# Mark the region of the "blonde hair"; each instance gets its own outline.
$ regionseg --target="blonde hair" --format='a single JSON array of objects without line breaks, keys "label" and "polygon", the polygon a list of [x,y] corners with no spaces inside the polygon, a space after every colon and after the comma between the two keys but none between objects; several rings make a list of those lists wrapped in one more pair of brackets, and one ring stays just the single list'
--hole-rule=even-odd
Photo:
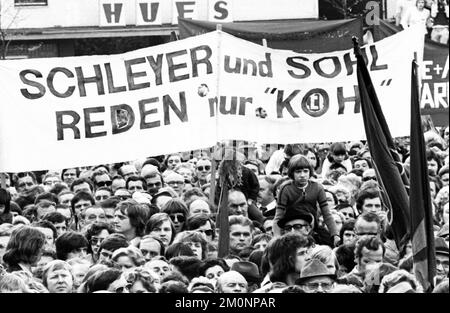
[{"label": "blonde hair", "polygon": [[136,266],[140,266],[144,264],[145,260],[143,256],[141,251],[137,248],[133,246],[127,246],[129,247],[120,248],[114,251],[113,256],[112,254],[111,260],[115,262],[122,256],[126,256],[129,257]]},{"label": "blonde hair", "polygon": [[18,275],[14,273],[6,273],[1,277],[0,282],[0,293],[3,293],[5,290],[10,292],[15,291],[19,291],[22,293],[30,293],[31,291],[28,287],[23,278]]}]

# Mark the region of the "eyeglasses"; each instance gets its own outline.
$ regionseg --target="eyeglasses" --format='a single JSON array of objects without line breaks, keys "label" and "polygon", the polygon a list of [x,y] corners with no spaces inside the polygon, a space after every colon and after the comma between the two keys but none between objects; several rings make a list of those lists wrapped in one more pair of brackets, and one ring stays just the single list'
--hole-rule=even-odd
[{"label": "eyeglasses", "polygon": [[186,219],[184,215],[180,214],[173,214],[169,215],[169,216],[173,222],[177,221],[181,223],[185,222]]},{"label": "eyeglasses", "polygon": [[124,293],[126,289],[127,290],[131,289],[132,285],[130,284],[128,284],[124,286],[120,286],[115,289],[114,288],[114,293]]},{"label": "eyeglasses", "polygon": [[319,289],[320,286],[324,291],[329,291],[333,288],[334,284],[335,283],[324,283],[318,282],[320,283],[306,283],[304,286],[309,290],[314,291]]},{"label": "eyeglasses", "polygon": [[203,170],[207,171],[211,170],[211,166],[199,166],[198,165],[197,170],[201,171],[205,171]]},{"label": "eyeglasses", "polygon": [[366,235],[371,236],[377,236],[378,234],[379,233],[367,232],[363,232],[357,233],[355,230],[355,235],[358,236],[362,236]]},{"label": "eyeglasses", "polygon": [[364,182],[371,180],[377,181],[377,178],[373,176],[365,176],[367,177],[363,177],[362,180]]},{"label": "eyeglasses", "polygon": [[157,187],[161,187],[162,183],[161,182],[158,182],[154,183],[147,183],[147,187],[150,188]]},{"label": "eyeglasses", "polygon": [[310,226],[309,224],[295,224],[293,225],[288,225],[284,226],[284,230],[289,232],[290,231],[293,229],[296,231],[299,231],[303,229],[303,228],[307,229],[311,227]]},{"label": "eyeglasses", "polygon": [[95,184],[99,187],[108,187],[112,185],[112,181],[101,181],[99,182],[98,182]]},{"label": "eyeglasses", "polygon": [[184,184],[184,181],[171,181],[166,183],[169,185],[180,185]]},{"label": "eyeglasses", "polygon": [[213,230],[211,229],[204,230],[202,229],[197,229],[196,231],[204,233],[206,236],[212,236],[213,234]]}]

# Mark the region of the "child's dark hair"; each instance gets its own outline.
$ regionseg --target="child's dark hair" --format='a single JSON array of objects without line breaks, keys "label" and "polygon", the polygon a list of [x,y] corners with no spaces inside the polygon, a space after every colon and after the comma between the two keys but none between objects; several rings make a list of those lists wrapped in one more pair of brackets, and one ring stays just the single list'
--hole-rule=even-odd
[{"label": "child's dark hair", "polygon": [[313,176],[314,170],[311,164],[305,156],[301,155],[294,155],[290,160],[288,164],[288,176],[289,178],[294,179],[294,172],[299,169],[309,169],[310,173],[310,177],[312,174]]}]

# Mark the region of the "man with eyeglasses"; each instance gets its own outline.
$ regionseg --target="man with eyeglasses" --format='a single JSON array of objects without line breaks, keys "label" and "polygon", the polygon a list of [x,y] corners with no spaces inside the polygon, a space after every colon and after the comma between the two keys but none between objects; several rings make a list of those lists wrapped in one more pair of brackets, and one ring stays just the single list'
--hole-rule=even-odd
[{"label": "man with eyeglasses", "polygon": [[100,247],[102,243],[113,231],[111,227],[107,224],[102,222],[94,223],[89,225],[86,229],[85,236],[89,243],[88,250],[92,257],[92,260],[95,264],[98,260],[99,252]]},{"label": "man with eyeglasses", "polygon": [[335,286],[336,282],[336,276],[334,272],[330,271],[325,264],[318,259],[314,258],[307,261],[301,270],[300,277],[295,283],[301,287],[305,293],[328,293],[332,291]]},{"label": "man with eyeglasses", "polygon": [[320,226],[315,232],[313,227],[314,223],[314,218],[308,209],[308,204],[302,204],[294,210],[289,210],[286,214],[282,219],[278,221],[278,226],[282,230],[284,234],[292,232],[296,233],[313,238],[316,243],[321,245],[323,244],[328,245],[332,244],[330,235],[328,231]]},{"label": "man with eyeglasses", "polygon": [[209,216],[209,215],[202,213],[198,213],[200,214],[196,214],[189,216],[189,217],[186,224],[186,229],[189,230],[195,230],[204,233],[206,238],[208,242],[212,242],[215,238],[215,227],[214,223]]},{"label": "man with eyeglasses", "polygon": [[147,186],[147,190],[149,194],[153,197],[157,192],[158,194],[159,189],[163,187],[164,182],[162,176],[159,172],[155,166],[149,165],[145,165],[141,172],[141,176],[145,179]]},{"label": "man with eyeglasses", "polygon": [[175,172],[170,172],[165,178],[165,180],[166,184],[175,190],[179,197],[182,195],[185,184],[183,176]]},{"label": "man with eyeglasses", "polygon": [[206,158],[201,158],[203,159],[198,160],[195,167],[195,173],[196,181],[195,185],[196,187],[200,187],[205,184],[207,183],[207,178],[210,173],[211,173],[212,165],[210,160]]},{"label": "man with eyeglasses", "polygon": [[93,174],[92,181],[94,182],[95,188],[96,189],[100,188],[101,187],[110,187],[112,184],[112,180],[109,174],[107,173],[99,172],[97,172]]},{"label": "man with eyeglasses", "polygon": [[376,182],[377,180],[376,174],[374,169],[370,168],[369,168],[365,170],[362,175],[362,182],[364,182],[372,180]]},{"label": "man with eyeglasses", "polygon": [[293,210],[288,212],[284,217],[278,221],[278,226],[285,232],[283,233],[295,232],[306,236],[310,235],[313,229],[312,227],[313,219],[313,215],[303,210]]}]

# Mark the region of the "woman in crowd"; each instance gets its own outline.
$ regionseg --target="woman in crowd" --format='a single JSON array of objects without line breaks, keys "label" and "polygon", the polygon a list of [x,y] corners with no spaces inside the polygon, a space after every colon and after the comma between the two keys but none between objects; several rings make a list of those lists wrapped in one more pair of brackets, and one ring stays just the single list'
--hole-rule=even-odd
[{"label": "woman in crowd", "polygon": [[9,272],[19,271],[23,270],[32,273],[32,266],[36,265],[42,255],[42,251],[46,242],[46,239],[44,233],[34,227],[26,226],[21,226],[13,231],[7,245],[5,254],[3,256],[3,260],[6,265]]},{"label": "woman in crowd", "polygon": [[163,243],[165,247],[168,247],[172,242],[176,233],[174,226],[168,214],[166,213],[157,213],[152,215],[148,221],[145,230],[146,234],[152,235],[156,238],[160,239]]},{"label": "woman in crowd", "polygon": [[168,214],[174,226],[176,233],[178,233],[182,232],[185,228],[185,223],[187,219],[188,214],[188,210],[185,204],[180,200],[176,199],[172,199],[163,205],[161,212]]}]

